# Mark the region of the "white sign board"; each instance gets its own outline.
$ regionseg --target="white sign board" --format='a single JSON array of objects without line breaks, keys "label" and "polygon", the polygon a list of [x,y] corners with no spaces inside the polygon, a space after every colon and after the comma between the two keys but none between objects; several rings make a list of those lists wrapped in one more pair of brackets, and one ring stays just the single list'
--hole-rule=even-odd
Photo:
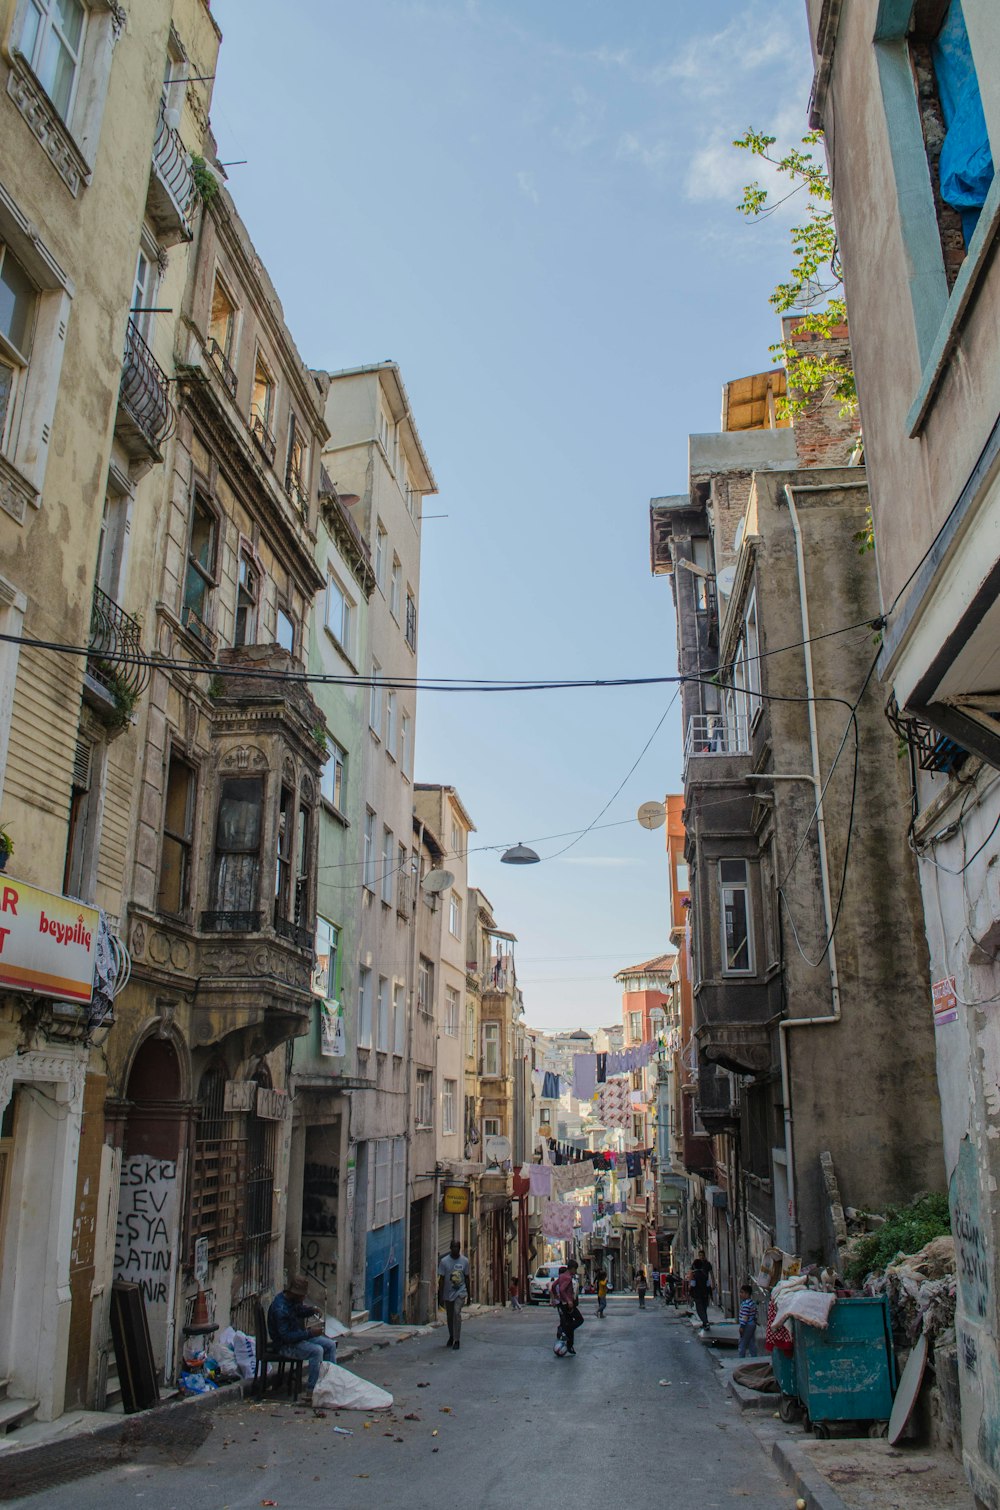
[{"label": "white sign board", "polygon": [[92,999],[99,911],[72,899],[47,892],[0,874],[0,986],[88,1004]]}]

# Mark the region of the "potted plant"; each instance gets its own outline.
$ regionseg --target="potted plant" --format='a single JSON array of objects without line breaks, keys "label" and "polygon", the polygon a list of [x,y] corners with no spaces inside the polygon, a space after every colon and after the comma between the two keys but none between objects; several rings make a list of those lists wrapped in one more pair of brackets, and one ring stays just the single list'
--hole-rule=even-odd
[{"label": "potted plant", "polygon": [[0,824],[0,872],[5,871],[8,860],[14,851],[14,844],[7,829],[4,825]]}]

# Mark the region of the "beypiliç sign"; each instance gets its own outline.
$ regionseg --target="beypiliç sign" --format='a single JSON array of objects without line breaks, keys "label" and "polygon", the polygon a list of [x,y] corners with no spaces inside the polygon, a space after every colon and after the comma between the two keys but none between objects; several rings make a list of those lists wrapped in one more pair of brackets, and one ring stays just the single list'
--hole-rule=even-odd
[{"label": "beypili\u00e7 sign", "polygon": [[70,898],[46,892],[4,875],[0,877],[0,986],[87,1004],[92,1000],[99,911]]}]

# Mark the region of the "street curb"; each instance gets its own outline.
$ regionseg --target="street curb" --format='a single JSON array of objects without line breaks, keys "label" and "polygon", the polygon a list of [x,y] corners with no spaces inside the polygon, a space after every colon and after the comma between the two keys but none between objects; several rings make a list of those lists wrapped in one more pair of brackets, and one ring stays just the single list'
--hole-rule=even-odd
[{"label": "street curb", "polygon": [[[192,1449],[201,1443],[191,1441],[196,1432],[195,1419],[226,1406],[251,1405],[268,1401],[267,1394],[258,1399],[252,1392],[253,1380],[239,1380],[209,1393],[171,1400],[150,1409],[125,1415],[71,1434],[30,1445],[0,1449],[0,1502],[13,1500],[102,1471],[129,1460],[131,1453],[146,1447]],[[392,1337],[366,1347],[338,1349],[338,1361],[348,1361],[413,1339],[413,1334],[406,1338]]]},{"label": "street curb", "polygon": [[808,1510],[849,1510],[844,1502],[825,1478],[814,1468],[798,1445],[787,1440],[777,1439],[772,1443],[772,1457],[785,1479],[805,1502]]},{"label": "street curb", "polygon": [[752,1390],[738,1384],[731,1375],[723,1381],[726,1391],[742,1412],[767,1413],[773,1416],[777,1405],[781,1398],[780,1394],[768,1393]]},{"label": "street curb", "polygon": [[130,1447],[139,1449],[146,1443],[168,1446],[172,1437],[182,1442],[186,1431],[190,1433],[193,1419],[248,1398],[252,1381],[240,1381],[212,1393],[175,1400],[74,1433],[63,1439],[55,1438],[22,1448],[12,1447],[0,1456],[0,1502],[39,1492],[47,1488],[101,1471],[125,1460]]}]

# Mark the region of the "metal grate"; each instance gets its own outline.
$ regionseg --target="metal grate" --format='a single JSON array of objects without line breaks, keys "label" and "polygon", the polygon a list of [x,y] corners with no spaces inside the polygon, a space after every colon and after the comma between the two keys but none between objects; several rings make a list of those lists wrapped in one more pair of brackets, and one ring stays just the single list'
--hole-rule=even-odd
[{"label": "metal grate", "polygon": [[885,715],[895,733],[913,752],[920,768],[926,771],[948,773],[958,770],[968,758],[968,752],[947,736],[932,728],[913,715],[902,713],[893,694],[886,707]]},{"label": "metal grate", "polygon": [[189,1247],[193,1254],[194,1242],[201,1237],[209,1238],[210,1262],[238,1252],[240,1237],[239,1195],[246,1163],[246,1138],[240,1135],[240,1117],[224,1111],[225,1088],[227,1073],[224,1064],[209,1067],[203,1075],[199,1095],[199,1111],[194,1150],[189,1215]]},{"label": "metal grate", "polygon": [[[273,1209],[274,1179],[278,1123],[260,1118],[253,1112],[246,1117],[246,1162],[243,1183],[245,1194],[243,1213],[242,1272],[239,1300],[243,1301],[252,1296],[259,1296],[271,1286],[272,1278]],[[262,1070],[254,1077],[259,1087],[270,1089],[270,1081],[266,1071]]]}]

